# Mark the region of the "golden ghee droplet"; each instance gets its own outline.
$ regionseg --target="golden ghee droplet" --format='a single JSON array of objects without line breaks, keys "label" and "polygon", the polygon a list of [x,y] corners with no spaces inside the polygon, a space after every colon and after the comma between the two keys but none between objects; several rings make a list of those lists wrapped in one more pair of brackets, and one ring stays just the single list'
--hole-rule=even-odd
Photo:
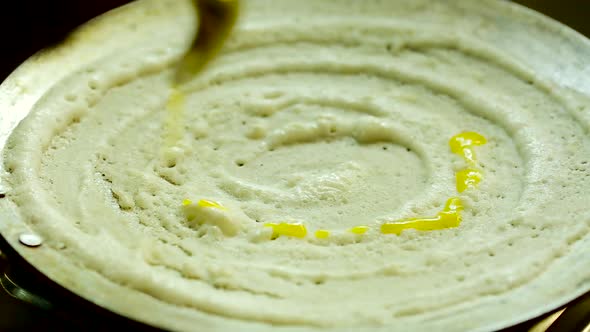
[{"label": "golden ghee droplet", "polygon": [[288,236],[293,237],[304,238],[307,234],[307,230],[304,224],[298,223],[268,223],[264,226],[273,228],[273,233],[272,238],[274,239],[280,236]]},{"label": "golden ghee droplet", "polygon": [[209,207],[214,208],[221,209],[225,210],[226,208],[220,204],[216,202],[208,200],[202,199],[200,200],[199,200],[197,204],[202,207]]},{"label": "golden ghee droplet", "polygon": [[355,234],[361,235],[366,233],[369,229],[369,227],[367,226],[356,226],[352,228],[351,227],[350,232],[351,232]]},{"label": "golden ghee droplet", "polygon": [[480,171],[472,168],[467,168],[456,173],[456,187],[458,192],[460,193],[468,189],[474,188],[478,185],[482,178],[482,175]]},{"label": "golden ghee droplet", "polygon": [[315,233],[316,238],[321,239],[325,239],[329,237],[330,232],[327,230],[317,230]]}]

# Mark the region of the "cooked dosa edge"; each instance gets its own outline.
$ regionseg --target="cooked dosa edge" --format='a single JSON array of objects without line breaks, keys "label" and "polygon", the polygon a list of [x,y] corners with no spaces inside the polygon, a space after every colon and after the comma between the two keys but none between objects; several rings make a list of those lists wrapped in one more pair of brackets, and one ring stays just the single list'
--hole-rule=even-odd
[{"label": "cooked dosa edge", "polygon": [[[197,24],[187,1],[140,0],[89,24],[62,47],[27,61],[2,87],[10,97],[2,100],[3,109],[26,109],[27,115],[8,138],[3,155],[2,234],[31,262],[52,279],[97,304],[134,319],[171,330],[327,330],[347,327],[413,331],[496,329],[545,312],[590,289],[590,111],[588,75],[590,47],[586,40],[556,23],[508,3],[489,1],[244,1],[243,12],[225,48],[202,74],[181,87],[173,88],[175,65],[187,48]],[[45,240],[39,248],[18,247],[15,239],[24,232],[36,233]]]}]

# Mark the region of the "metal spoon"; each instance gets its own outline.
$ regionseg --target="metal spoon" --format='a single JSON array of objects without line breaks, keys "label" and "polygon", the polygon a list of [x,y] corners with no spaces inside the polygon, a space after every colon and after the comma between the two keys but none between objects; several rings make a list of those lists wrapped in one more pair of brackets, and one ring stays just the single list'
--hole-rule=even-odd
[{"label": "metal spoon", "polygon": [[177,68],[175,79],[175,85],[182,85],[191,79],[201,71],[205,66],[219,51],[232,30],[238,14],[238,0],[193,0],[194,6],[197,13],[199,26],[197,34],[193,43],[189,50],[181,60]]}]

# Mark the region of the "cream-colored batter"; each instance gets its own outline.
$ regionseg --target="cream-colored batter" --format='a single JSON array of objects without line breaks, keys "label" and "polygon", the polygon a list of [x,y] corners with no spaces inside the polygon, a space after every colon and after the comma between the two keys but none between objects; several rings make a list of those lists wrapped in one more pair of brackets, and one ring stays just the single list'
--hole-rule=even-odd
[{"label": "cream-colored batter", "polygon": [[[391,331],[490,330],[533,316],[590,289],[590,210],[590,107],[585,84],[576,86],[551,70],[562,59],[541,46],[559,40],[563,59],[571,65],[579,54],[590,52],[586,41],[558,29],[555,24],[504,3],[489,1],[247,1],[235,32],[224,51],[205,72],[182,88],[182,95],[169,100],[175,63],[188,44],[194,25],[188,2],[141,0],[89,28],[97,36],[117,19],[122,31],[94,41],[73,41],[72,54],[82,54],[57,74],[6,143],[3,181],[8,194],[2,206],[24,223],[2,225],[3,235],[10,237],[26,228],[44,238],[43,246],[22,253],[55,280],[100,305],[142,321],[173,330],[323,330],[364,327]],[[459,227],[422,231],[407,229],[399,234],[383,234],[380,225],[410,218],[436,216],[451,196],[459,198],[463,206]],[[449,148],[449,139],[462,132],[478,132],[488,140],[473,150],[478,159],[472,165]],[[478,185],[458,193],[456,173],[474,166],[482,175]],[[308,232],[302,236],[275,236],[269,224],[302,224]],[[528,48],[518,39],[528,35],[532,42]],[[511,41],[505,31],[516,31]]]}]

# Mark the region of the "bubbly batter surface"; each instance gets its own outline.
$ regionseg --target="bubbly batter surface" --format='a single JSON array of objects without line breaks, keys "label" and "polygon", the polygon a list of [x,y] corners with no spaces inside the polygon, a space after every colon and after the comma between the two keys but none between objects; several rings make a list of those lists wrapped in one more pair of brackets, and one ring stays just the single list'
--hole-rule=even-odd
[{"label": "bubbly batter surface", "polygon": [[163,17],[148,31],[138,26],[134,33],[145,36],[136,44],[122,45],[60,79],[38,102],[10,138],[3,157],[8,198],[26,224],[46,241],[38,250],[52,259],[54,278],[103,306],[153,324],[176,330],[244,328],[300,331],[351,327],[380,328],[387,331],[475,329],[533,311],[555,299],[589,288],[590,172],[589,100],[529,68],[526,62],[506,53],[495,37],[501,25],[512,24],[515,29],[536,29],[509,6],[488,1],[254,1],[245,1],[244,14],[226,48],[207,71],[177,91],[170,87],[175,63],[186,47],[194,21],[183,1],[140,1],[128,9],[128,15]]}]

